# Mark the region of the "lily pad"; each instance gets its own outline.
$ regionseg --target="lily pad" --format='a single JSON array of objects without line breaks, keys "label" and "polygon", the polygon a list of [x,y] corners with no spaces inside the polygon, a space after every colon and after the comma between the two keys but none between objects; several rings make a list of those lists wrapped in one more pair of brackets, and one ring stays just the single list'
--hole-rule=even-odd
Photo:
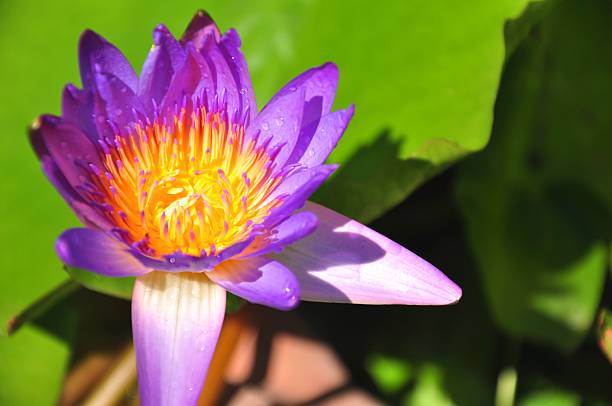
[{"label": "lily pad", "polygon": [[604,17],[612,12],[610,4],[602,1],[554,2],[548,15],[536,26],[510,59],[505,72],[496,108],[494,129],[490,148],[469,162],[461,173],[457,194],[466,220],[468,234],[477,259],[492,313],[499,326],[514,336],[552,344],[566,350],[577,346],[592,324],[602,292],[606,271],[607,244],[612,222],[612,169],[610,162],[612,123],[607,102],[612,98],[612,86],[607,78],[612,68],[612,56],[605,47],[612,30]]}]

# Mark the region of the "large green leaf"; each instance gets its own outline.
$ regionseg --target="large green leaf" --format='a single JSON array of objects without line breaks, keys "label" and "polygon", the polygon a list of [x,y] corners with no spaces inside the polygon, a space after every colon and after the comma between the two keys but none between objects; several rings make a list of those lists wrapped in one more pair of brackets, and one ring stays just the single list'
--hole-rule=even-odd
[{"label": "large green leaf", "polygon": [[[331,322],[322,329],[333,341],[345,359],[364,357],[367,369],[379,390],[384,394],[384,404],[415,406],[436,405],[493,405],[496,379],[500,365],[500,354],[507,352],[500,344],[499,336],[487,313],[481,287],[467,240],[462,231],[460,213],[452,197],[454,176],[448,173],[425,185],[409,199],[374,223],[372,227],[411,249],[444,271],[463,288],[463,297],[456,305],[439,307],[423,306],[342,306],[322,305],[318,312],[314,312],[313,319],[327,318]],[[365,362],[353,361],[353,371]]]},{"label": "large green leaf", "polygon": [[[10,337],[0,337],[0,357],[2,364],[0,371],[0,404],[5,405],[24,406],[35,405],[53,405],[57,404],[66,368],[71,355],[70,344],[74,339],[78,317],[77,309],[70,304],[75,295],[63,292],[61,296],[66,300],[57,301],[52,307],[49,302],[38,307],[40,311],[32,318],[32,322],[26,324]],[[75,290],[69,289],[70,293]]]},{"label": "large green leaf", "polygon": [[[222,28],[236,27],[242,35],[260,106],[286,81],[308,67],[333,59],[340,67],[341,77],[337,106],[357,105],[357,115],[331,160],[348,164],[319,196],[325,203],[363,220],[372,219],[402,199],[428,177],[453,160],[486,144],[492,119],[491,113],[504,57],[503,23],[521,11],[527,0],[473,1],[468,8],[462,0],[435,2],[419,0],[387,2],[384,6],[348,4],[342,2],[266,0],[249,2],[233,1],[208,2],[207,6]],[[150,31],[157,23],[164,22],[178,35],[195,12],[193,3],[186,1],[156,3],[133,1],[78,2],[62,0],[52,2],[4,0],[0,5],[0,51],[8,58],[0,66],[0,77],[4,78],[0,117],[4,136],[0,138],[0,178],[3,188],[0,246],[4,263],[0,278],[3,293],[0,300],[0,324],[5,322],[34,300],[66,279],[53,252],[53,241],[62,229],[77,225],[76,220],[42,175],[25,138],[25,127],[38,113],[59,111],[60,91],[65,82],[78,82],[76,45],[79,33],[85,28],[95,29],[117,44],[138,68],[151,44]],[[389,135],[388,141],[378,139],[383,132]]]},{"label": "large green leaf", "polygon": [[612,82],[606,79],[612,70],[612,57],[606,45],[612,29],[605,17],[612,12],[611,4],[601,1],[558,1],[511,58],[503,79],[495,115],[494,129],[490,148],[471,161],[462,173],[458,194],[467,223],[470,238],[479,263],[492,311],[499,325],[515,336],[553,343],[562,348],[571,348],[579,342],[591,324],[601,295],[606,266],[606,240],[611,231],[612,185],[612,163],[609,158],[612,147],[612,117],[609,113],[609,101],[612,97]]},{"label": "large green leaf", "polygon": [[70,354],[68,344],[38,327],[28,324],[13,336],[0,338],[0,357],[2,364],[0,371],[0,404],[13,406],[50,405],[56,405],[60,391],[64,372]]}]

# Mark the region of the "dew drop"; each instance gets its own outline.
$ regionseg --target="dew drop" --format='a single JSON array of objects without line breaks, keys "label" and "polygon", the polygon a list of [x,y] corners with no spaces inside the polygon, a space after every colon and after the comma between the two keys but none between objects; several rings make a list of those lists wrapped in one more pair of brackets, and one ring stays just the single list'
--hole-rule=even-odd
[{"label": "dew drop", "polygon": [[276,119],[275,121],[277,126],[280,127],[284,124],[284,118],[281,117],[281,118]]},{"label": "dew drop", "polygon": [[122,110],[120,109],[116,109],[115,112],[116,115],[118,116],[122,114]]},{"label": "dew drop", "polygon": [[176,258],[172,257],[171,256],[168,260],[169,263],[174,264],[176,262]]},{"label": "dew drop", "polygon": [[245,95],[247,92],[248,91],[244,88],[241,88],[240,90],[240,94]]},{"label": "dew drop", "polygon": [[204,352],[205,348],[204,346],[200,347],[199,351],[200,350],[202,352]]},{"label": "dew drop", "polygon": [[266,131],[269,130],[270,127],[268,123],[267,122],[263,122],[265,123],[262,123],[262,129]]},{"label": "dew drop", "polygon": [[291,288],[290,287],[286,287],[285,290],[286,293],[290,293],[291,292]]}]

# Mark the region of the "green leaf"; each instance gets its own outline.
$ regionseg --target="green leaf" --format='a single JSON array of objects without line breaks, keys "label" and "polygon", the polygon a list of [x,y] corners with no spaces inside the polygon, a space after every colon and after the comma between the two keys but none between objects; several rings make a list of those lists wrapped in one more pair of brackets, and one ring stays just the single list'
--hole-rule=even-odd
[{"label": "green leaf", "polygon": [[610,162],[612,124],[607,105],[612,96],[612,86],[606,78],[612,70],[612,58],[604,43],[612,31],[604,16],[612,12],[610,3],[593,1],[577,2],[562,1],[555,3],[549,14],[534,30],[509,61],[503,80],[496,108],[494,130],[490,147],[466,165],[461,175],[457,193],[465,218],[472,247],[476,255],[493,315],[501,328],[517,337],[551,343],[560,348],[568,349],[576,346],[592,324],[601,295],[605,276],[607,241],[612,226],[612,173]]},{"label": "green leaf", "polygon": [[[403,306],[375,307],[352,307],[339,313],[338,317],[346,317],[352,313],[355,330],[347,330],[349,324],[333,322],[323,330],[334,339],[336,346],[341,347],[349,359],[362,352],[369,354],[364,363],[378,389],[385,395],[384,403],[396,405],[493,405],[497,371],[500,361],[499,336],[488,317],[475,271],[475,265],[471,259],[465,238],[459,231],[459,214],[453,203],[450,184],[441,188],[437,185],[417,193],[414,197],[373,225],[375,229],[380,230],[402,244],[407,245],[445,271],[462,286],[464,295],[457,305],[438,307]],[[360,345],[350,344],[356,336],[360,337]],[[338,336],[346,337],[342,343]]]},{"label": "green leaf", "polygon": [[65,267],[67,273],[76,281],[88,289],[116,297],[131,300],[132,292],[135,281],[135,277],[126,277],[120,278],[103,276],[93,272],[76,268]]},{"label": "green leaf", "polygon": [[[310,67],[333,59],[339,66],[342,74],[336,106],[343,107],[356,103],[357,115],[330,161],[347,163],[360,151],[359,162],[347,165],[320,196],[325,203],[363,220],[372,219],[400,201],[428,177],[466,153],[483,147],[488,139],[492,116],[491,112],[504,59],[503,23],[521,11],[528,0],[479,0],[467,6],[460,0],[443,2],[395,1],[381,7],[349,5],[341,2],[268,0],[245,2],[234,0],[206,4],[223,29],[235,27],[241,32],[260,107],[289,79]],[[66,228],[77,226],[77,220],[43,176],[25,137],[25,126],[43,112],[59,113],[61,89],[66,82],[79,83],[76,49],[79,33],[86,28],[95,29],[117,45],[139,69],[152,41],[150,31],[162,21],[176,34],[180,34],[197,8],[191,1],[163,2],[153,7],[145,0],[127,2],[118,0],[89,3],[60,0],[52,2],[4,0],[0,5],[0,49],[3,55],[10,55],[10,63],[0,64],[0,77],[11,78],[2,85],[6,103],[0,111],[4,137],[0,137],[0,181],[4,189],[0,208],[5,214],[0,232],[0,253],[4,261],[0,284],[4,287],[0,302],[0,321],[2,325],[38,298],[62,283],[66,278],[53,251],[54,239]],[[387,132],[394,149],[372,159],[379,149],[375,147],[368,152],[381,133]],[[389,164],[374,166],[367,163],[382,161]]]},{"label": "green leaf", "polygon": [[72,281],[68,280],[44,296],[40,298],[11,319],[9,321],[7,327],[7,333],[12,334],[25,323],[34,319],[41,315],[48,310],[59,301],[61,300],[78,289],[79,285]]},{"label": "green leaf", "polygon": [[370,221],[400,202],[423,182],[450,164],[471,152],[481,149],[488,141],[492,119],[492,109],[505,56],[503,26],[506,20],[517,16],[524,8],[526,1],[476,1],[467,6],[461,1],[431,2],[396,2],[375,8],[375,19],[371,7],[347,7],[342,2],[312,2],[298,14],[306,16],[298,27],[290,71],[264,73],[283,77],[330,58],[340,66],[341,80],[336,104],[339,108],[355,102],[356,113],[347,133],[329,160],[347,165],[316,196],[316,200],[362,221]]},{"label": "green leaf", "polygon": [[2,359],[2,368],[0,368],[0,404],[15,406],[36,406],[56,405],[59,397],[64,372],[70,354],[68,344],[38,327],[28,324],[13,336],[0,338],[0,359]]},{"label": "green leaf", "polygon": [[410,365],[403,360],[395,358],[382,354],[371,354],[367,367],[376,383],[383,392],[388,393],[393,393],[398,391],[407,384],[412,376]]},{"label": "green leaf", "polygon": [[574,393],[565,390],[545,389],[530,394],[521,400],[518,404],[520,406],[577,406],[581,404],[580,396]]}]

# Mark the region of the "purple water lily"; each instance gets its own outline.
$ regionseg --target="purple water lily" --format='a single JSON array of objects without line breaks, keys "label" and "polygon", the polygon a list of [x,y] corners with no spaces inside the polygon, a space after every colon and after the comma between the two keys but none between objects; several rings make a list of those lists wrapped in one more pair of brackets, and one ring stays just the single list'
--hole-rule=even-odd
[{"label": "purple water lily", "polygon": [[45,173],[86,227],[67,230],[57,239],[56,250],[63,263],[113,277],[137,276],[132,303],[132,319],[142,405],[193,405],[197,402],[224,318],[226,290],[251,302],[285,310],[293,308],[300,300],[344,303],[443,305],[458,301],[462,290],[430,264],[366,226],[306,200],[337,167],[323,164],[347,127],[354,107],[331,112],[338,78],[337,66],[329,63],[302,73],[282,88],[262,110],[258,111],[239,37],[233,29],[222,35],[207,13],[198,12],[179,41],[161,24],[153,31],[154,42],[139,77],[118,49],[90,30],[83,33],[78,49],[83,90],[69,84],[64,90],[61,117],[42,115],[31,132],[31,141]]}]

